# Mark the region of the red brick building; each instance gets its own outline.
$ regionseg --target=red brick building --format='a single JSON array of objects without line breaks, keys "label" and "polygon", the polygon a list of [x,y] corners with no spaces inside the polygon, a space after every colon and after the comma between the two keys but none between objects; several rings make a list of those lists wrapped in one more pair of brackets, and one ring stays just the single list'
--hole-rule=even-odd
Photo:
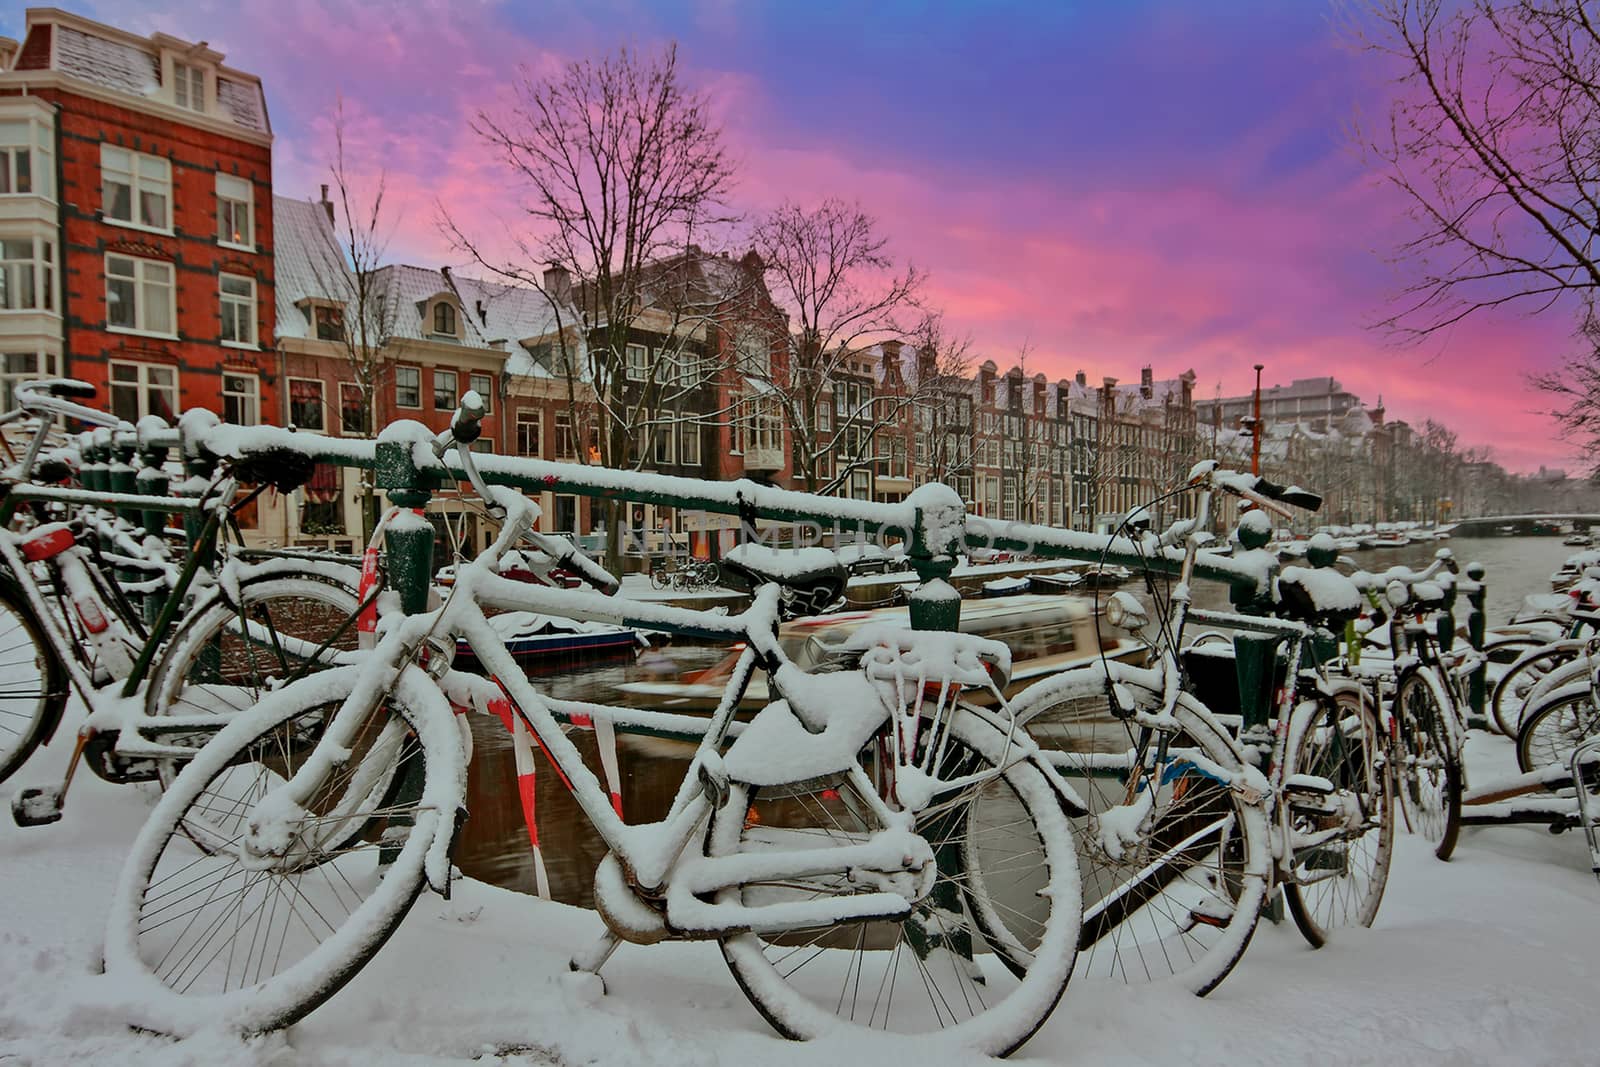
[{"label": "red brick building", "polygon": [[224,66],[219,52],[158,33],[145,38],[54,9],[29,9],[22,44],[0,39],[0,310],[0,377],[9,383],[34,373],[64,373],[100,386],[102,402],[129,419],[203,406],[244,425],[271,420],[280,405],[275,369],[270,126],[259,78]]}]

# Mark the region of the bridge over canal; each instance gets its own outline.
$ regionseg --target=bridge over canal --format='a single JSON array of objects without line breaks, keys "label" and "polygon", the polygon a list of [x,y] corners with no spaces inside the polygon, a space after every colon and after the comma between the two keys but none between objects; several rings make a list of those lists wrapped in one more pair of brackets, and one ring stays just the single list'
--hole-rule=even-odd
[{"label": "bridge over canal", "polygon": [[1537,514],[1478,517],[1455,520],[1452,534],[1458,537],[1483,537],[1511,534],[1523,536],[1557,535],[1571,528],[1587,533],[1591,527],[1600,527],[1600,514],[1588,513],[1545,513]]}]

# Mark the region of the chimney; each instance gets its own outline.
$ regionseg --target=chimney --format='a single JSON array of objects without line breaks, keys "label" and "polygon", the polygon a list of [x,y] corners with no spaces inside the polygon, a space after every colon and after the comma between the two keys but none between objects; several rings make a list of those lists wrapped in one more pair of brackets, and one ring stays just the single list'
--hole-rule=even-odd
[{"label": "chimney", "polygon": [[1153,370],[1150,365],[1146,365],[1141,370],[1141,377],[1140,392],[1142,397],[1149,400],[1153,395]]},{"label": "chimney", "polygon": [[320,203],[328,219],[330,225],[336,225],[335,211],[333,203],[329,199],[329,186],[323,183],[320,188]]},{"label": "chimney", "polygon": [[1086,372],[1080,369],[1076,374],[1075,379],[1076,384],[1081,387],[1087,388],[1087,379]]},{"label": "chimney", "polygon": [[486,308],[481,298],[475,301],[475,309],[481,324],[486,324]]},{"label": "chimney", "polygon": [[558,263],[550,263],[543,274],[543,285],[546,292],[555,300],[565,302],[571,299],[571,276],[565,267]]}]

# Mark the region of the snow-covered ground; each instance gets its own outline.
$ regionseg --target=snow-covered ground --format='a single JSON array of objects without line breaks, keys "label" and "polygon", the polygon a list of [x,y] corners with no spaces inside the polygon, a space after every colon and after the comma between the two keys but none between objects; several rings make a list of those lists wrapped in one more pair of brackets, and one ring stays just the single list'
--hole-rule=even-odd
[{"label": "snow-covered ground", "polygon": [[[712,945],[623,947],[606,967],[609,994],[566,974],[566,959],[601,929],[596,915],[469,881],[458,883],[450,902],[426,893],[389,946],[341,994],[287,1033],[244,1043],[221,1034],[178,1042],[130,1031],[120,1020],[116,990],[95,972],[109,895],[127,843],[154,800],[146,788],[114,787],[88,777],[76,786],[64,822],[41,829],[0,829],[0,1064],[418,1064],[463,1063],[672,1065],[904,1063],[892,1042],[795,1045],[774,1037],[744,1000]],[[1024,1063],[1127,1064],[1560,1064],[1594,1063],[1600,1050],[1596,992],[1600,987],[1600,892],[1579,835],[1552,836],[1536,826],[1465,830],[1455,861],[1441,865],[1417,842],[1402,837],[1377,928],[1351,932],[1321,951],[1308,950],[1291,925],[1263,925],[1240,968],[1207,1000],[1173,990],[1073,984],[1051,1021],[1017,1057]],[[0,790],[2,797],[59,769],[70,735],[66,724],[54,744]],[[1472,757],[1479,778],[1506,765],[1509,746],[1495,739],[1474,739]]]}]

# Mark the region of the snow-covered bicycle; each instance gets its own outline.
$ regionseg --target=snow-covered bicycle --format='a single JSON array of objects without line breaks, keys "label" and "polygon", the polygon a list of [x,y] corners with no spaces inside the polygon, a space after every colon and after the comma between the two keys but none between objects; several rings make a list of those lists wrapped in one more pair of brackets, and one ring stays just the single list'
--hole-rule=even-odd
[{"label": "snow-covered bicycle", "polygon": [[[220,1024],[255,1032],[288,1025],[327,999],[380,949],[424,887],[448,891],[451,846],[462,817],[466,760],[460,714],[476,710],[500,717],[520,753],[541,747],[610,851],[596,878],[596,905],[610,933],[582,962],[596,970],[620,941],[714,940],[751,1003],[786,1037],[815,1038],[852,1026],[895,1032],[913,1048],[949,1045],[1001,1056],[1024,1042],[1049,1014],[1070,976],[1080,925],[1078,865],[1067,814],[1079,803],[1008,716],[963,703],[963,688],[1001,689],[1010,658],[1004,645],[954,633],[865,628],[853,637],[850,668],[811,674],[789,661],[776,637],[780,584],[805,577],[776,573],[744,613],[730,616],[509,581],[496,574],[496,560],[533,532],[538,508],[518,493],[485,487],[465,446],[453,456],[502,525],[496,541],[458,574],[441,607],[420,611],[415,588],[381,598],[376,647],[348,664],[282,688],[233,721],[181,772],[137,839],[118,887],[106,943],[106,971],[130,996],[139,1025],[177,1033]],[[709,719],[547,699],[526,679],[484,618],[484,608],[527,610],[573,619],[613,622],[735,644],[743,649],[724,698]],[[564,722],[698,736],[699,745],[665,819],[630,826],[563,730]],[[416,463],[443,458],[446,444],[413,423],[385,431]],[[733,718],[746,684],[759,668],[780,696],[746,724]],[[227,828],[208,852],[187,839],[182,826],[198,810]],[[428,530],[423,516],[403,510],[391,521],[391,541]],[[458,639],[469,645],[488,678],[451,671]],[[463,445],[476,431],[466,405],[449,432]],[[580,572],[603,591],[616,581],[590,562]]]},{"label": "snow-covered bicycle", "polygon": [[[1210,533],[1213,495],[1225,492],[1253,502],[1261,515],[1319,506],[1316,496],[1229,471],[1207,460],[1190,472],[1197,518],[1138,542],[1152,559],[1179,541],[1185,556],[1165,614],[1152,621],[1128,593],[1113,594],[1105,610],[1108,624],[1147,635],[1155,658],[1150,669],[1109,661],[1042,680],[1015,697],[1014,711],[1065,778],[1087,801],[1088,813],[1074,822],[1084,870],[1085,915],[1077,967],[1079,976],[1125,982],[1172,981],[1200,995],[1211,991],[1230,973],[1246,949],[1270,892],[1281,886],[1297,926],[1315,947],[1341,926],[1372,923],[1386,883],[1394,825],[1387,748],[1375,709],[1353,682],[1328,671],[1312,650],[1358,604],[1354,588],[1333,570],[1286,569],[1277,583],[1279,618],[1195,609],[1190,605],[1190,583]],[[1257,600],[1272,603],[1274,559],[1257,547],[1234,553],[1233,562],[1258,569]],[[1185,626],[1193,621],[1235,632],[1235,641],[1215,630],[1186,645]]]}]

